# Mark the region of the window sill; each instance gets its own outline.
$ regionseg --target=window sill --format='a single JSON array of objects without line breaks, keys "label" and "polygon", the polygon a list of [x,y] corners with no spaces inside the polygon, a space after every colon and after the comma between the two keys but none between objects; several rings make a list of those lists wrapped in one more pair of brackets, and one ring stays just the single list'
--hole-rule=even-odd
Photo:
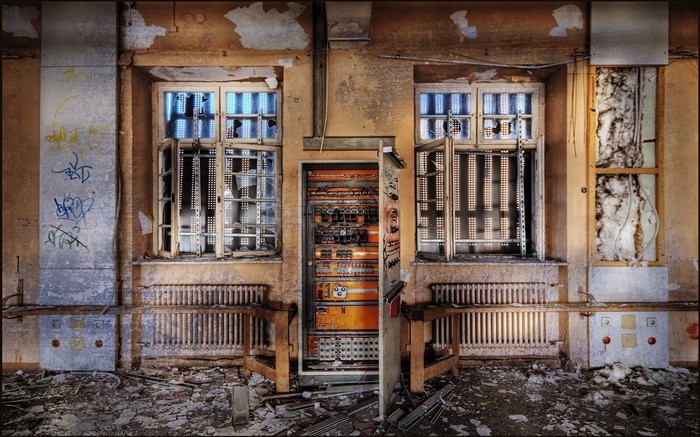
[{"label": "window sill", "polygon": [[283,259],[279,256],[274,257],[224,258],[219,259],[215,258],[164,258],[138,259],[131,261],[131,265],[153,265],[176,264],[214,265],[229,264],[262,264],[269,263],[273,264],[282,263]]},{"label": "window sill", "polygon": [[569,264],[565,261],[562,261],[554,259],[547,259],[543,260],[528,258],[524,259],[518,258],[506,258],[474,257],[476,258],[458,259],[449,261],[441,260],[435,260],[413,259],[410,264],[414,266],[431,265],[440,265],[444,266],[463,265],[479,266],[496,265],[523,265],[546,266],[565,266]]}]

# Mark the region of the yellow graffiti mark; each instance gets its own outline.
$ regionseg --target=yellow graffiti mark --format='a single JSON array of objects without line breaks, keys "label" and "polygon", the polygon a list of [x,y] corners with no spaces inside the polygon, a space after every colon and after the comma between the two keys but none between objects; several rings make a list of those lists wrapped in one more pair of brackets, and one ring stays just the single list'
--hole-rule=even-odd
[{"label": "yellow graffiti mark", "polygon": [[109,131],[109,125],[106,124],[102,126],[96,126],[88,128],[88,150],[92,151],[93,150],[103,143],[103,133]]},{"label": "yellow graffiti mark", "polygon": [[[68,102],[80,95],[72,95],[63,100],[55,110],[52,122],[51,134],[44,136],[45,140],[51,143],[48,150],[51,152],[56,151],[63,152],[73,147],[81,159],[83,159],[83,146],[85,146],[88,152],[94,150],[104,142],[104,133],[110,131],[110,126],[106,124],[99,126],[95,125],[83,127],[67,127],[64,125],[57,125],[58,116],[61,111]],[[81,133],[83,139],[81,142]]]},{"label": "yellow graffiti mark", "polygon": [[[71,148],[74,148],[81,159],[83,159],[84,144],[87,151],[93,151],[104,142],[104,133],[109,131],[109,125],[75,128],[67,128],[62,125],[52,130],[52,134],[45,136],[46,140],[53,143],[49,148],[49,151],[57,151],[62,152]],[[81,131],[83,134],[83,140],[81,140]]]},{"label": "yellow graffiti mark", "polygon": [[79,97],[80,96],[76,94],[68,97],[61,102],[55,111],[54,114],[52,122],[52,127],[55,127],[57,118],[59,113],[65,104],[69,101],[77,97]]},{"label": "yellow graffiti mark", "polygon": [[77,73],[74,67],[69,67],[71,68],[66,69],[64,73],[64,82],[66,83],[71,82],[73,88],[75,88],[76,84],[80,77],[80,76],[84,76],[87,80],[91,77],[86,73]]},{"label": "yellow graffiti mark", "polygon": [[76,84],[77,76],[74,67],[70,67],[65,71],[64,76],[64,82],[72,82],[72,87],[74,88]]}]

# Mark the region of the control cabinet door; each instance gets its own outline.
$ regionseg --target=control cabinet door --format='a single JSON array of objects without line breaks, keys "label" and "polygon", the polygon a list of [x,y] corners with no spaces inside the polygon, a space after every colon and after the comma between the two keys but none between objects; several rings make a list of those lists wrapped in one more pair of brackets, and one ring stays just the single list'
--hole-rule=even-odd
[{"label": "control cabinet door", "polygon": [[379,315],[379,338],[381,354],[379,360],[379,415],[383,416],[387,412],[388,404],[401,372],[401,326],[398,308],[400,304],[400,296],[404,284],[401,280],[400,267],[399,173],[406,163],[389,147],[385,149],[380,145],[379,162]]}]

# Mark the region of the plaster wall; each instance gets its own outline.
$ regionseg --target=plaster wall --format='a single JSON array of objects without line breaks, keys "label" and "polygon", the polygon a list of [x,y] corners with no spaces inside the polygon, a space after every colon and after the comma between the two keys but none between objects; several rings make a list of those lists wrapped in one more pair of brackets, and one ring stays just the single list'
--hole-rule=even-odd
[{"label": "plaster wall", "polygon": [[[271,302],[296,303],[300,292],[300,168],[301,162],[347,160],[377,160],[376,153],[367,151],[303,151],[303,139],[313,135],[312,3],[136,2],[130,11],[120,2],[121,28],[129,35],[121,53],[120,134],[122,198],[120,246],[122,304],[139,303],[138,288],[158,283],[227,282],[268,284]],[[587,289],[587,196],[580,188],[587,186],[586,83],[587,66],[583,62],[542,72],[389,58],[393,56],[468,60],[467,56],[490,62],[532,64],[568,61],[574,51],[586,49],[587,5],[580,3],[402,3],[398,14],[395,2],[377,2],[372,5],[370,40],[364,48],[330,51],[329,62],[327,136],[396,136],[397,150],[409,167],[401,173],[400,228],[414,229],[413,89],[415,81],[473,81],[483,77],[514,81],[540,80],[546,82],[546,256],[565,262],[536,265],[439,264],[414,262],[415,235],[402,231],[401,277],[408,282],[405,299],[408,303],[429,301],[430,282],[533,281],[561,283],[561,300],[580,301],[579,289]],[[144,253],[152,254],[153,198],[151,84],[158,79],[154,67],[167,67],[167,74],[192,74],[184,67],[210,67],[234,80],[259,81],[274,78],[283,86],[282,251],[279,257],[265,261],[180,262],[145,259]],[[16,292],[17,279],[24,278],[25,303],[38,303],[39,110],[39,63],[38,59],[3,60],[3,296]],[[671,300],[696,300],[698,282],[697,213],[678,214],[676,211],[698,211],[697,182],[697,61],[676,61],[666,68],[665,125],[665,242]],[[27,316],[23,321],[3,320],[3,366],[38,363],[38,320]],[[670,360],[697,362],[697,314],[674,313],[670,315]],[[587,321],[574,312],[560,317],[564,348],[572,361],[587,363]],[[669,44],[697,49],[697,15],[672,5]],[[37,40],[3,33],[3,43],[9,41],[14,50],[36,51]],[[248,25],[255,15],[270,25],[251,29]],[[283,37],[265,32],[275,26],[283,28]],[[123,352],[122,366],[128,367],[132,352]],[[126,319],[121,326],[123,334],[134,324]],[[291,335],[294,356],[298,348],[296,335]],[[269,39],[285,41],[272,46],[263,44]],[[20,259],[20,275],[16,271],[17,255]],[[290,332],[297,332],[295,319]]]},{"label": "plaster wall", "polygon": [[[25,59],[3,60],[2,66],[2,297],[16,294],[21,280],[24,304],[37,304],[39,300],[39,204],[38,200],[39,186],[39,120],[40,94],[37,85],[40,79],[40,59]],[[36,367],[39,361],[39,331],[37,317],[25,317],[21,319],[2,319],[2,353],[3,367]],[[6,304],[16,304],[17,300],[13,297]]]},{"label": "plaster wall", "polygon": [[[697,128],[686,129],[690,126],[696,126],[698,119],[698,78],[697,61],[687,60],[678,60],[670,64],[665,70],[665,106],[663,120],[664,142],[664,174],[665,246],[666,265],[668,266],[668,292],[669,300],[698,300],[698,292],[698,132]],[[688,362],[698,362],[698,315],[695,311],[669,314],[669,353],[671,361]]]}]

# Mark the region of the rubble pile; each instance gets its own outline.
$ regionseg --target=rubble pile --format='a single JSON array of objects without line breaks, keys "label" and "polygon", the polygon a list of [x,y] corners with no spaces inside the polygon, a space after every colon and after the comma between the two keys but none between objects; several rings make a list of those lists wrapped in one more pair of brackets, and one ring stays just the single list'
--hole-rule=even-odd
[{"label": "rubble pile", "polygon": [[[664,369],[629,368],[619,364],[594,370],[567,367],[557,368],[534,364],[526,366],[462,367],[457,378],[445,373],[426,382],[423,393],[409,393],[398,383],[385,418],[378,417],[376,384],[359,384],[354,386],[294,387],[291,393],[275,394],[274,383],[255,373],[246,381],[239,368],[145,368],[129,372],[28,372],[2,373],[2,436],[54,435],[147,435],[157,436],[206,435],[215,436],[260,435],[298,436],[317,435],[369,436],[448,435],[587,435],[698,436],[698,370],[672,367]],[[234,424],[232,420],[234,403],[233,387],[247,386],[248,422]]]}]

